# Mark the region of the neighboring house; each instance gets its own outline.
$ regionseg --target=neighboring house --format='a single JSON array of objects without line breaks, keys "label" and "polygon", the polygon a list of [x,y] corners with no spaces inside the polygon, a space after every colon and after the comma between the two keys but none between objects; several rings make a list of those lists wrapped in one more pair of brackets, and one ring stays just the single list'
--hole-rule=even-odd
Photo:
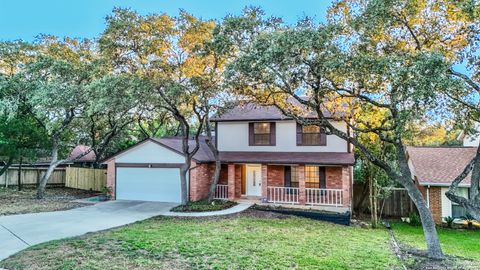
[{"label": "neighboring house", "polygon": [[[450,201],[445,195],[451,183],[463,170],[475,155],[477,148],[468,146],[458,147],[407,147],[407,151],[409,163],[413,178],[423,195],[436,223],[440,224],[445,217],[449,217],[460,218],[465,215],[465,209],[459,205]],[[464,196],[468,197],[470,185],[470,174],[459,186],[458,192]]]},{"label": "neighboring house", "polygon": [[[96,158],[94,151],[90,151],[85,155],[79,158],[78,157],[90,150],[90,147],[85,145],[77,145],[70,153],[65,162],[59,165],[58,168],[62,168],[71,166],[76,167],[89,167],[95,162]],[[40,168],[46,168],[50,165],[51,157],[45,156],[32,163],[32,162],[26,161],[25,160],[21,167]],[[20,164],[12,164],[11,168],[12,167],[18,167]]]},{"label": "neighboring house", "polygon": [[[274,106],[264,107],[247,104],[232,109],[212,119],[215,124],[215,143],[219,151],[222,164],[220,180],[215,197],[224,199],[317,206],[340,211],[349,211],[351,206],[353,175],[352,168],[354,157],[349,143],[335,136],[325,134],[324,130],[316,126],[300,126],[293,120],[285,116]],[[105,161],[108,166],[108,185],[113,189],[116,199],[176,202],[180,202],[180,192],[179,167],[184,161],[181,149],[182,142],[180,137],[157,138],[147,139]],[[202,136],[199,151],[194,157],[189,175],[189,195],[191,200],[199,200],[207,197],[215,166],[213,156]],[[331,120],[332,124],[343,131],[348,132],[346,123]]]}]

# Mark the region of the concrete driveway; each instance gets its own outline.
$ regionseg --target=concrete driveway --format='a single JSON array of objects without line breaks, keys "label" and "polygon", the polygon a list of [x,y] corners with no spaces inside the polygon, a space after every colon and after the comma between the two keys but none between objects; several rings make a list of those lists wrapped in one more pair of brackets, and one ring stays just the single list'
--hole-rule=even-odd
[{"label": "concrete driveway", "polygon": [[44,242],[69,237],[78,236],[90,232],[94,232],[124,225],[166,213],[177,204],[171,203],[148,202],[130,201],[111,201],[90,206],[63,211],[27,214],[7,216],[0,216],[0,261],[15,253],[30,246]]}]

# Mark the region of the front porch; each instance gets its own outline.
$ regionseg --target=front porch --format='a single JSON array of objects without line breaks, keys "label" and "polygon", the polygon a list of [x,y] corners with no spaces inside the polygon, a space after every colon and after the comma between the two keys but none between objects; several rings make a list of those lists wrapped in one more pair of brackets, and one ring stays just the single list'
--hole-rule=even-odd
[{"label": "front porch", "polygon": [[351,166],[323,166],[298,164],[292,165],[260,164],[223,164],[221,172],[220,179],[216,194],[216,199],[225,199],[237,201],[246,201],[258,204],[279,205],[289,205],[294,208],[309,208],[337,212],[344,212],[350,210],[351,198]]}]

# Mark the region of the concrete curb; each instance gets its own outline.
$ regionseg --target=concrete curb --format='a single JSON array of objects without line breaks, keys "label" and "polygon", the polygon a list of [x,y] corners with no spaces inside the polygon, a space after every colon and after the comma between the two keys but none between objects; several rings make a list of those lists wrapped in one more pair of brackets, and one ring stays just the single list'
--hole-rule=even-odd
[{"label": "concrete curb", "polygon": [[254,204],[248,203],[239,203],[239,204],[230,208],[218,211],[206,212],[171,212],[171,211],[164,213],[160,214],[163,216],[178,217],[202,217],[215,216],[219,216],[233,214],[238,213],[244,211],[252,206]]}]

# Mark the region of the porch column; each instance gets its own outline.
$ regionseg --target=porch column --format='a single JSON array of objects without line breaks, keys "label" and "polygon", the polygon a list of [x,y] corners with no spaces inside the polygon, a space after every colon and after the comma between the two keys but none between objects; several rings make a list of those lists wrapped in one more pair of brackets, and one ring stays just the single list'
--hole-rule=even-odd
[{"label": "porch column", "polygon": [[346,207],[351,207],[350,197],[351,193],[350,186],[351,188],[351,180],[352,182],[351,175],[351,171],[350,166],[346,166],[342,167],[342,178],[343,202],[343,206]]},{"label": "porch column", "polygon": [[234,200],[235,198],[235,164],[228,164],[228,199],[230,200]]},{"label": "porch column", "polygon": [[299,204],[305,205],[304,204],[306,203],[306,199],[305,180],[305,166],[306,165],[302,164],[297,167],[297,175],[299,183]]},{"label": "porch column", "polygon": [[267,199],[268,197],[268,167],[266,164],[262,164],[261,167],[261,177],[262,193],[262,197],[263,199]]}]

